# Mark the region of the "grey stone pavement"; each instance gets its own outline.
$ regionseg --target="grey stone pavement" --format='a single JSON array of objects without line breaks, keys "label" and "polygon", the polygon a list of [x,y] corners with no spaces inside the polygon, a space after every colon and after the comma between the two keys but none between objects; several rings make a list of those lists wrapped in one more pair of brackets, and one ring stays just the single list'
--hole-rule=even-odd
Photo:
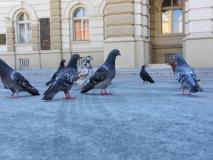
[{"label": "grey stone pavement", "polygon": [[[52,102],[45,102],[41,100],[41,96],[32,97],[25,93],[21,93],[20,98],[12,99],[6,97],[10,95],[10,91],[4,89],[0,81],[0,160],[213,160],[213,69],[197,69],[198,76],[201,80],[201,84],[204,90],[203,93],[194,94],[191,96],[182,96],[177,83],[170,69],[148,69],[154,78],[156,82],[155,84],[143,84],[138,75],[139,70],[132,69],[118,70],[116,78],[108,89],[113,95],[104,97],[99,95],[99,91],[93,91],[86,94],[79,94],[79,86],[74,86],[71,93],[78,98],[75,100],[64,100],[62,93],[58,94]],[[49,79],[50,75],[54,70],[24,70],[20,72],[30,79],[31,83],[37,87],[42,94],[46,88],[43,84]]]}]

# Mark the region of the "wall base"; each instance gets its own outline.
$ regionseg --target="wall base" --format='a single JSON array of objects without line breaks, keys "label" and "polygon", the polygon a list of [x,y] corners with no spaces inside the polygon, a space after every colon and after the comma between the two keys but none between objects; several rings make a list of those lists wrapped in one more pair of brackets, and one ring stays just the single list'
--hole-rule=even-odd
[{"label": "wall base", "polygon": [[213,52],[213,38],[208,38],[210,39],[186,39],[185,44],[185,50],[184,48],[185,53],[184,54],[187,61],[191,66],[196,67],[213,67],[213,62],[212,58]]}]

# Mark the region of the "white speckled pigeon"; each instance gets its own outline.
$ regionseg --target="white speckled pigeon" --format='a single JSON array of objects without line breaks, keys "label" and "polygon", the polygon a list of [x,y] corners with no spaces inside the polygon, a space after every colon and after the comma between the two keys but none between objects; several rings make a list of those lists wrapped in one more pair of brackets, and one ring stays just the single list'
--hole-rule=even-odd
[{"label": "white speckled pigeon", "polygon": [[46,86],[48,86],[52,84],[57,76],[57,75],[61,69],[63,69],[65,66],[65,62],[66,62],[63,58],[60,63],[60,65],[58,69],[53,75],[50,80],[46,83]]},{"label": "white speckled pigeon", "polygon": [[94,59],[90,56],[85,56],[87,57],[83,57],[82,60],[82,68],[84,68],[88,66],[88,63],[91,67],[91,60],[92,60]]},{"label": "white speckled pigeon", "polygon": [[140,72],[140,76],[144,83],[148,82],[153,83],[154,83],[154,81],[147,71],[145,69],[145,65],[142,65],[141,71]]},{"label": "white speckled pigeon", "polygon": [[17,94],[17,97],[19,92],[27,92],[34,96],[39,95],[40,95],[38,90],[30,84],[30,82],[22,75],[14,70],[7,64],[1,59],[0,60],[0,76],[5,88],[11,90],[12,92],[11,98],[15,98],[15,94]]},{"label": "white speckled pigeon", "polygon": [[196,79],[196,74],[194,72],[193,68],[190,67],[185,60],[181,54],[176,54],[175,57],[177,65],[176,68],[176,76],[178,81],[181,85],[182,90],[183,88],[183,93],[181,94],[185,94],[185,90],[186,90],[190,91],[188,93],[189,96],[191,93],[197,93],[195,92],[203,91],[200,87],[197,82],[198,82],[197,77]]},{"label": "white speckled pigeon", "polygon": [[113,49],[109,54],[106,60],[103,65],[99,68],[97,70],[94,74],[95,75],[91,76],[87,83],[81,88],[81,93],[85,93],[93,89],[101,89],[101,95],[109,95],[106,90],[106,88],[110,85],[112,80],[115,76],[116,72],[115,68],[115,64],[116,56],[120,55],[120,51],[116,49]]},{"label": "white speckled pigeon", "polygon": [[83,65],[79,73],[78,72],[79,80],[78,79],[77,84],[81,86],[82,87],[89,79],[94,73],[91,63],[90,62],[94,59],[90,56],[86,56],[88,57],[85,57],[83,61]]},{"label": "white speckled pigeon", "polygon": [[66,99],[73,99],[76,97],[72,97],[69,93],[69,92],[71,89],[73,84],[78,78],[77,66],[77,62],[80,57],[78,54],[74,54],[71,58],[68,64],[65,68],[61,69],[55,79],[55,80],[49,88],[45,91],[43,99],[46,100],[52,100],[55,95],[60,91],[63,91]]}]

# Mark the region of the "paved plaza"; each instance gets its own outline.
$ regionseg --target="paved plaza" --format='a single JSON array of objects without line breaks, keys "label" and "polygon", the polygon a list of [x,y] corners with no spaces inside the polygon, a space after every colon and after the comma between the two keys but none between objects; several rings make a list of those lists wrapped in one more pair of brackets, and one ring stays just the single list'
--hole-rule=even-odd
[{"label": "paved plaza", "polygon": [[[25,93],[20,93],[20,97],[15,99],[7,98],[11,94],[9,90],[5,90],[0,81],[0,160],[213,160],[213,69],[197,69],[200,82],[205,92],[194,94],[191,96],[182,96],[175,78],[172,74],[171,69],[152,69],[148,69],[156,82],[155,84],[143,84],[138,75],[140,70],[118,70],[117,75],[109,89],[111,96],[100,96],[98,91],[93,91],[86,94],[80,94],[78,86],[74,86],[71,91],[72,95],[78,97],[74,100],[63,100],[63,93],[59,93],[52,102],[46,102],[41,100],[42,96],[33,97]],[[21,71],[42,94],[46,88],[45,83],[50,77],[54,70],[26,70]]]}]

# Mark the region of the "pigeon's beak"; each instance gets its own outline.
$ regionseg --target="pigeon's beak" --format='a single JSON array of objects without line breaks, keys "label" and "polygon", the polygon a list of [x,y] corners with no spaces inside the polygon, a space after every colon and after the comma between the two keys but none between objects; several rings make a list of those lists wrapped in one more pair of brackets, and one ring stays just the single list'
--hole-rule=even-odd
[{"label": "pigeon's beak", "polygon": [[121,56],[121,54],[119,53],[116,55]]}]

